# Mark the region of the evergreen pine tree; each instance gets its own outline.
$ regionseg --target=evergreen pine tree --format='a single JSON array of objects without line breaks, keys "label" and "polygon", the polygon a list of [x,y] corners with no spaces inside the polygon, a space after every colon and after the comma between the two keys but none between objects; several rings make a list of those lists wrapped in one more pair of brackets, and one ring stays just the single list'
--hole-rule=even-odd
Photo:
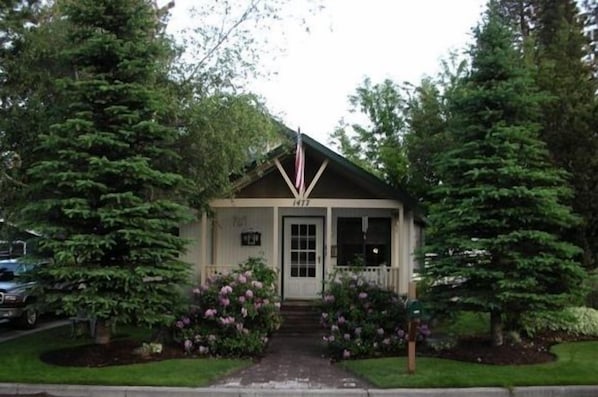
[{"label": "evergreen pine tree", "polygon": [[59,82],[70,104],[62,122],[50,126],[37,149],[39,158],[30,170],[29,202],[24,211],[32,226],[44,235],[40,246],[54,261],[40,269],[39,275],[46,302],[55,303],[69,316],[83,312],[98,319],[97,341],[103,343],[110,339],[110,322],[154,325],[168,323],[173,317],[174,304],[179,300],[180,286],[188,281],[188,266],[177,259],[185,243],[173,233],[184,218],[185,209],[171,199],[184,181],[182,177],[166,168],[175,154],[169,150],[177,132],[158,123],[168,108],[167,96],[159,87],[158,79],[169,49],[157,36],[158,20],[149,0],[63,0],[59,5],[70,24],[68,39],[71,47],[62,54],[73,64],[72,77]]},{"label": "evergreen pine tree", "polygon": [[549,100],[543,104],[541,137],[548,145],[553,161],[570,173],[574,196],[570,202],[575,212],[582,216],[583,221],[572,236],[574,241],[584,249],[583,263],[588,269],[598,265],[598,173],[598,136],[596,132],[596,122],[598,111],[596,96],[597,88],[596,81],[592,76],[592,67],[587,58],[588,52],[588,40],[583,31],[583,24],[574,0],[541,0],[537,11],[536,44],[537,85],[549,95]]},{"label": "evergreen pine tree", "polygon": [[560,308],[567,304],[583,278],[584,272],[574,259],[580,248],[559,239],[560,232],[577,221],[570,208],[560,203],[570,194],[564,175],[550,164],[547,150],[538,136],[539,103],[542,98],[537,92],[520,53],[514,48],[513,34],[495,2],[491,2],[482,24],[475,30],[475,42],[470,51],[472,62],[471,70],[452,99],[451,112],[451,131],[455,147],[437,159],[442,183],[435,191],[436,199],[430,214],[431,232],[428,240],[426,274],[431,283],[430,295],[436,306],[448,310],[468,310],[490,313],[493,344],[503,344],[503,323],[514,329],[521,314],[531,311]]}]

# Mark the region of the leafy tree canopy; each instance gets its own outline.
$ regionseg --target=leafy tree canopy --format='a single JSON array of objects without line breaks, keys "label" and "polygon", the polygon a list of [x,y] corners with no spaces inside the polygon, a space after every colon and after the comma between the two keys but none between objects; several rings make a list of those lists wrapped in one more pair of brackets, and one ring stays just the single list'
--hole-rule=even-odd
[{"label": "leafy tree canopy", "polygon": [[354,94],[349,97],[352,112],[358,112],[367,117],[369,124],[354,123],[350,125],[343,121],[330,137],[343,155],[363,168],[372,172],[396,187],[405,180],[407,175],[407,158],[404,146],[403,137],[405,126],[404,110],[405,102],[403,89],[390,80],[386,80],[379,84],[373,84],[367,77]]}]

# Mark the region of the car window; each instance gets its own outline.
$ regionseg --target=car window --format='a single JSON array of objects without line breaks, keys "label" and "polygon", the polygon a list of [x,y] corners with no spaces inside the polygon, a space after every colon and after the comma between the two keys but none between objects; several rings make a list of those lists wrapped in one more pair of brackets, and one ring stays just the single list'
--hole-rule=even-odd
[{"label": "car window", "polygon": [[0,281],[11,281],[17,276],[21,275],[26,272],[32,269],[33,265],[23,263],[15,262],[0,262]]},{"label": "car window", "polygon": [[10,281],[14,279],[16,267],[11,264],[0,264],[0,281]]}]

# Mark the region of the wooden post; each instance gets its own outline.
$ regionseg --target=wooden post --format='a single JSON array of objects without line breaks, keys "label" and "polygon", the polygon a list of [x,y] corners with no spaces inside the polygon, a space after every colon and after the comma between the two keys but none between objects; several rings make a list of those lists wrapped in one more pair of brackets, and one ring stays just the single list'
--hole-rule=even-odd
[{"label": "wooden post", "polygon": [[[408,374],[415,374],[416,364],[416,343],[418,320],[410,319],[408,327]],[[409,282],[408,287],[408,300],[412,301],[416,299],[416,282]]]}]

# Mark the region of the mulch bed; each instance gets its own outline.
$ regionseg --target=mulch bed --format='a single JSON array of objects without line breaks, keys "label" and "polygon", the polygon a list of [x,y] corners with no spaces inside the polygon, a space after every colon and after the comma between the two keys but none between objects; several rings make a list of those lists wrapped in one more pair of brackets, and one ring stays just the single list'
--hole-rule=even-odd
[{"label": "mulch bed", "polygon": [[521,365],[543,363],[553,361],[557,358],[548,351],[553,343],[547,340],[539,339],[532,341],[523,341],[520,343],[506,343],[499,347],[493,347],[491,341],[486,338],[473,337],[460,340],[454,348],[428,354],[432,356],[454,360],[478,363],[498,365]]},{"label": "mulch bed", "polygon": [[181,347],[164,344],[163,349],[161,354],[142,355],[135,352],[135,349],[140,347],[140,342],[129,339],[121,339],[112,341],[108,344],[103,345],[95,344],[84,345],[46,352],[40,356],[41,360],[49,364],[61,366],[88,367],[101,367],[117,365],[124,365],[149,362],[177,358],[188,358]]},{"label": "mulch bed", "polygon": [[[595,340],[597,339],[577,338],[560,334],[546,334],[538,336],[532,340],[526,338],[519,343],[506,343],[500,347],[492,347],[490,340],[486,338],[476,337],[461,339],[455,347],[437,352],[418,345],[418,355],[436,357],[469,362],[498,365],[522,365],[543,363],[553,361],[557,358],[549,352],[551,346],[556,343],[578,340]],[[142,355],[135,353],[135,349],[141,346],[139,342],[129,339],[117,339],[106,345],[91,344],[47,352],[41,356],[41,360],[49,364],[63,366],[88,367],[100,367],[141,363],[177,358],[189,358],[180,346],[164,344],[162,354]]]},{"label": "mulch bed", "polygon": [[551,346],[558,343],[573,341],[580,341],[597,340],[596,338],[584,337],[580,337],[559,333],[546,333],[537,336],[532,339],[522,339],[519,343],[514,343],[505,341],[504,345],[499,347],[493,347],[489,338],[477,337],[470,337],[459,340],[455,347],[437,352],[424,350],[424,355],[461,361],[498,365],[524,365],[545,363],[556,360],[556,356],[550,353]]}]

